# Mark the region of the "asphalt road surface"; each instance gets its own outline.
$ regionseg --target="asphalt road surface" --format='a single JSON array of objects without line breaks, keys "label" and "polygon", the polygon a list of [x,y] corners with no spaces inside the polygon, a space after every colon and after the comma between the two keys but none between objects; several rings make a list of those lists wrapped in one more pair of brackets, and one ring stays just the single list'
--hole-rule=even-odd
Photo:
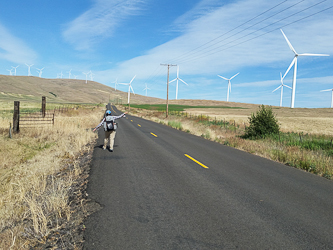
[{"label": "asphalt road surface", "polygon": [[101,147],[103,140],[103,132],[100,128],[98,141],[95,148],[87,192],[90,198],[101,205],[102,209],[91,215],[85,222],[86,229],[84,249],[258,249],[333,249],[333,182],[323,178],[216,143],[155,123],[128,115],[119,121],[115,142],[114,152],[104,151]]}]

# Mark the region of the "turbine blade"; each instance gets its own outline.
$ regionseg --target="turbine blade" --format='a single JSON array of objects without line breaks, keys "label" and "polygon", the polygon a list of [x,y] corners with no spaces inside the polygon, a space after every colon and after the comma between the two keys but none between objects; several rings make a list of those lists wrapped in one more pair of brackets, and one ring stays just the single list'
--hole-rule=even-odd
[{"label": "turbine blade", "polygon": [[188,86],[188,84],[186,82],[179,78],[179,80]]},{"label": "turbine blade", "polygon": [[230,78],[230,80],[237,76],[239,73],[237,73],[237,74]]},{"label": "turbine blade", "polygon": [[131,91],[132,89],[133,94],[135,94],[133,89],[131,85],[130,86]]},{"label": "turbine blade", "polygon": [[295,56],[287,70],[283,77],[283,80],[288,73],[291,68],[297,59],[297,57]]},{"label": "turbine blade", "polygon": [[329,89],[325,90],[321,90],[320,92],[329,91],[333,91],[333,89]]},{"label": "turbine blade", "polygon": [[219,75],[218,74],[219,77],[225,80],[230,80],[226,78]]},{"label": "turbine blade", "polygon": [[134,79],[135,79],[136,75],[135,75],[130,82],[130,85]]},{"label": "turbine blade", "polygon": [[299,56],[331,56],[328,54],[316,54],[306,53],[302,53],[304,54],[299,54]]},{"label": "turbine blade", "polygon": [[297,53],[293,47],[288,39],[282,30],[283,29],[280,29],[284,37],[288,44],[290,49],[296,54],[297,54]]},{"label": "turbine blade", "polygon": [[287,87],[287,88],[291,89],[293,88],[289,86],[284,84],[283,86]]},{"label": "turbine blade", "polygon": [[169,81],[169,83],[173,82],[178,79],[176,78],[171,81]]},{"label": "turbine blade", "polygon": [[272,91],[272,93],[279,89],[279,87],[280,89],[282,85],[280,85],[280,86],[276,88],[276,89]]}]

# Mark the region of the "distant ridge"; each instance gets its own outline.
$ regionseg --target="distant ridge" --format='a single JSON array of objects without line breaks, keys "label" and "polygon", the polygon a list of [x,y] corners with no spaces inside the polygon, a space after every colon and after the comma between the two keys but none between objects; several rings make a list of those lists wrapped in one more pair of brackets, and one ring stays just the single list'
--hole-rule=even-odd
[{"label": "distant ridge", "polygon": [[[85,80],[69,79],[49,79],[30,76],[14,76],[0,75],[0,101],[12,101],[17,100],[36,101],[40,101],[42,96],[46,96],[48,102],[67,103],[104,103],[108,102],[110,97],[110,101],[120,100],[123,104],[127,104],[127,92],[120,91],[108,86],[92,81],[85,82]],[[131,103],[162,103],[166,101],[161,99],[139,95],[135,95],[131,94]]]}]

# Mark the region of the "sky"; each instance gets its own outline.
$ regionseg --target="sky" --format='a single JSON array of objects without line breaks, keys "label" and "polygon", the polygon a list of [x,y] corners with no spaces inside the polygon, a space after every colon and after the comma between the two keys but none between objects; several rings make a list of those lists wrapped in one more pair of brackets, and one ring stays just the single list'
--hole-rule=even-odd
[{"label": "sky", "polygon": [[[167,93],[167,77],[168,67],[160,64],[178,65],[169,67],[169,81],[175,79],[179,68],[179,77],[189,85],[179,81],[178,90],[178,99],[199,99],[227,101],[228,81],[218,77],[230,78],[239,72],[231,81],[230,102],[248,103],[280,106],[280,89],[273,92],[281,83],[280,73],[285,74],[294,57],[294,53],[290,48],[281,31],[281,28],[297,53],[329,54],[331,56],[298,56],[295,107],[310,108],[329,108],[331,104],[332,91],[320,91],[333,88],[333,4],[331,0],[173,0],[166,1],[148,0],[65,0],[50,1],[30,0],[12,0],[0,2],[0,75],[28,75],[28,63],[31,75],[39,77],[38,69],[42,69],[41,78],[67,78],[86,79],[85,73],[92,72],[93,80],[114,88],[116,83],[129,83],[133,77],[132,86],[135,94],[146,95],[146,83],[148,96],[166,99]],[[283,88],[283,106],[291,107],[291,89]],[[176,99],[176,81],[169,84],[169,99]],[[293,68],[284,76],[283,83],[292,87]],[[128,86],[117,84],[117,89],[127,92]]]}]

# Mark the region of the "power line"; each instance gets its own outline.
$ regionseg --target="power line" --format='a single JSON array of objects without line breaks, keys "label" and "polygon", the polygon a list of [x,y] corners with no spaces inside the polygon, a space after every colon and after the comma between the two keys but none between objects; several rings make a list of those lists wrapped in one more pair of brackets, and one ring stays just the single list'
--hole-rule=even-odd
[{"label": "power line", "polygon": [[[293,7],[305,1],[306,0],[302,0],[298,2],[297,3],[290,6],[289,7],[282,10],[260,21],[248,27],[243,29],[236,33],[225,38],[224,39],[217,42],[211,45],[196,52],[194,53],[196,54],[204,50],[206,50],[213,46],[218,44],[241,33],[271,18]],[[220,36],[219,37],[219,38],[229,33],[234,30],[243,25],[244,24],[242,24]],[[325,0],[323,1],[328,1],[326,0]],[[244,23],[245,24],[249,22]],[[268,11],[264,12],[265,13]],[[255,18],[251,19],[252,20]],[[273,9],[272,7],[271,9]],[[214,40],[216,40],[215,38]],[[184,60],[183,58],[182,60]]]},{"label": "power line", "polygon": [[[264,14],[274,9],[284,3],[288,1],[289,0],[284,0],[286,1],[283,1],[269,9],[250,19],[236,27],[213,39],[191,50],[177,57],[172,59],[172,60],[176,60],[183,57],[188,54],[201,48],[220,38],[242,26],[263,15]],[[306,0],[302,0],[301,2],[305,1]]]},{"label": "power line", "polygon": [[[327,8],[312,14],[305,17],[303,17],[288,24],[283,25],[270,31],[268,31],[262,34],[246,40],[231,46],[218,50],[217,49],[221,48],[227,45],[242,39],[251,35],[257,32],[273,25],[289,18],[295,15],[305,11],[318,5],[328,0],[324,0],[311,6],[304,9],[293,14],[289,16],[272,23],[261,28],[241,37],[217,47],[205,52],[207,54],[203,54],[196,57],[177,61],[178,64],[190,61],[196,60],[212,55],[239,45],[265,35],[274,31],[290,25],[318,14],[323,12],[329,9],[333,8],[333,6]],[[213,53],[208,53],[211,52]]]}]

